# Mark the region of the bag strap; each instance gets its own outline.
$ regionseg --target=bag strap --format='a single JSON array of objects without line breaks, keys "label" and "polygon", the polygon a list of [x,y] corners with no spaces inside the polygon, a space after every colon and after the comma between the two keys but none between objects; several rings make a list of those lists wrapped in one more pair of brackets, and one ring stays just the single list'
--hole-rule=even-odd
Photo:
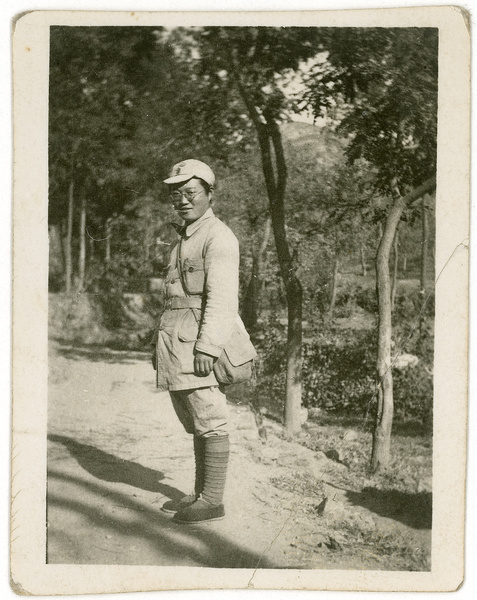
[{"label": "bag strap", "polygon": [[176,259],[176,267],[178,271],[181,282],[184,292],[188,298],[189,297],[192,296],[191,295],[188,290],[182,268],[181,254],[182,244],[182,237],[181,237],[178,244],[178,247]]},{"label": "bag strap", "polygon": [[[176,265],[184,292],[189,299],[195,297],[189,293],[185,280],[182,268],[181,260],[182,236],[179,241],[177,252],[176,261]],[[192,309],[192,312],[197,323],[200,328],[200,319],[198,319],[196,314]],[[202,303],[203,296],[201,296],[201,301]]]}]

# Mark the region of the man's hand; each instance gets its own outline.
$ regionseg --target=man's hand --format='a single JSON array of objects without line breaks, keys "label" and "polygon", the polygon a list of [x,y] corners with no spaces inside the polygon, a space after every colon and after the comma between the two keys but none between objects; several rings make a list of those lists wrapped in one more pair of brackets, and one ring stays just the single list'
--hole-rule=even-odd
[{"label": "man's hand", "polygon": [[194,367],[195,375],[200,377],[204,377],[210,374],[213,368],[214,362],[216,358],[210,355],[198,351],[195,355],[194,360]]}]

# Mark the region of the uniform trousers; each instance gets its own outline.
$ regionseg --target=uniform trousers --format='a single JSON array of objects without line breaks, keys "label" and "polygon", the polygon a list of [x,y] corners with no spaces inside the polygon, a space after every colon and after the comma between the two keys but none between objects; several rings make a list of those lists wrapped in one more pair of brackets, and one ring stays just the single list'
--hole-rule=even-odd
[{"label": "uniform trousers", "polygon": [[228,411],[226,399],[222,386],[207,387],[192,389],[170,391],[171,400],[176,413],[186,432],[194,435],[203,437],[222,436],[228,435]]}]

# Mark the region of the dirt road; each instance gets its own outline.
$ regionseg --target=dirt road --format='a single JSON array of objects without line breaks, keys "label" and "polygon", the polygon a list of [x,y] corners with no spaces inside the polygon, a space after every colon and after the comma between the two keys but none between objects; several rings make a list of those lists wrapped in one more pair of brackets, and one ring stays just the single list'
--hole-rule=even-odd
[{"label": "dirt road", "polygon": [[[231,405],[231,456],[225,500],[226,518],[222,521],[191,526],[177,525],[160,508],[164,501],[190,493],[194,476],[192,441],[178,422],[166,393],[158,393],[154,388],[153,371],[145,355],[90,348],[76,348],[52,342],[50,349],[50,368],[48,422],[48,536],[47,559],[49,563],[82,564],[165,565],[242,568],[321,568],[398,569],[407,567],[397,559],[358,550],[344,539],[331,538],[319,516],[321,498],[274,486],[273,481],[303,472],[318,479],[326,470],[328,458],[284,439],[277,424],[268,423],[268,440],[261,441],[252,414],[246,405]],[[336,489],[333,500],[340,512],[352,511],[355,517],[371,520],[374,525],[403,529],[402,523],[380,519],[374,514],[347,501],[346,495]],[[430,544],[430,531],[421,532],[408,529],[419,545]]]}]

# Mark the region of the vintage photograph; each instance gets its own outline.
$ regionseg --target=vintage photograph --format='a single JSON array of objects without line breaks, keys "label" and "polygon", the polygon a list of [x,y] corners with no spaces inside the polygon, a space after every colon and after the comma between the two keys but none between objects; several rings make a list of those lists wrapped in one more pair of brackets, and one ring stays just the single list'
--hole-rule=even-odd
[{"label": "vintage photograph", "polygon": [[[442,454],[435,444],[439,397],[438,327],[439,283],[455,260],[466,270],[466,239],[447,238],[447,206],[440,195],[441,152],[442,28],[431,19],[399,24],[355,21],[321,25],[320,20],[289,22],[170,22],[159,18],[129,23],[50,20],[44,28],[48,70],[44,82],[46,214],[45,347],[44,459],[43,533],[39,525],[43,565],[73,568],[78,565],[188,568],[188,587],[200,587],[201,568],[246,574],[239,587],[251,586],[258,573],[347,571],[431,575],[436,566],[436,499]],[[455,416],[466,408],[461,394]],[[466,354],[454,357],[465,370]],[[467,289],[460,274],[455,289]]]}]

